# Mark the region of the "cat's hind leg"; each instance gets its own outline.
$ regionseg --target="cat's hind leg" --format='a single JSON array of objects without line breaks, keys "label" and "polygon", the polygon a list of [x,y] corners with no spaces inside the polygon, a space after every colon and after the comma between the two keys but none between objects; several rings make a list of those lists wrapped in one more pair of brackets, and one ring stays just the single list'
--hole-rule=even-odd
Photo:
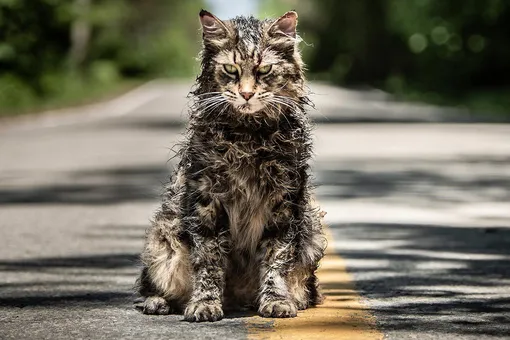
[{"label": "cat's hind leg", "polygon": [[306,226],[301,231],[300,236],[298,258],[299,260],[294,263],[293,269],[286,278],[290,293],[294,300],[299,310],[304,309],[321,304],[324,300],[316,273],[319,265],[319,261],[324,257],[325,250],[327,246],[327,241],[323,229],[321,219],[324,213],[318,209],[311,206],[311,204],[306,204],[304,212],[304,221],[303,226]]},{"label": "cat's hind leg", "polygon": [[153,223],[153,227],[148,232],[146,245],[142,256],[143,268],[138,281],[138,292],[146,298],[142,309],[145,314],[168,314],[176,309],[181,309],[188,302],[191,292],[191,267],[189,259],[189,247],[181,238],[179,234],[178,218],[170,220],[158,215]]}]

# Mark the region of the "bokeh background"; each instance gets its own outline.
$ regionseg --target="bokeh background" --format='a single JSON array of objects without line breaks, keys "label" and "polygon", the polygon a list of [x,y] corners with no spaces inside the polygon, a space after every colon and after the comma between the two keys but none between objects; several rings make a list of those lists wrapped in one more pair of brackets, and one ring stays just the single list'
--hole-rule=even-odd
[{"label": "bokeh background", "polygon": [[399,100],[418,101],[470,109],[488,115],[509,116],[510,106],[510,2],[503,0],[299,0],[246,0],[240,1],[204,0],[0,0],[0,115],[9,115],[89,102],[112,96],[149,79],[158,78],[192,78],[197,72],[196,56],[200,47],[200,38],[197,14],[200,8],[208,8],[223,19],[242,13],[252,13],[260,17],[280,15],[290,9],[296,9],[300,16],[300,30],[305,43],[301,46],[309,68],[309,78],[357,88],[376,88],[392,94]]}]

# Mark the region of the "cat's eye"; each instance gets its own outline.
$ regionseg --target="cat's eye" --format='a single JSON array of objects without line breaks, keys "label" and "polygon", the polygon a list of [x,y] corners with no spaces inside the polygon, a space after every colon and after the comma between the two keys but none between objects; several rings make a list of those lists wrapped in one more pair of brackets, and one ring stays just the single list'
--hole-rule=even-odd
[{"label": "cat's eye", "polygon": [[263,66],[258,69],[258,73],[264,75],[264,74],[268,74],[271,70],[272,69],[272,65],[267,65]]},{"label": "cat's eye", "polygon": [[236,75],[238,71],[235,65],[227,64],[225,64],[224,67],[225,71],[229,74]]}]

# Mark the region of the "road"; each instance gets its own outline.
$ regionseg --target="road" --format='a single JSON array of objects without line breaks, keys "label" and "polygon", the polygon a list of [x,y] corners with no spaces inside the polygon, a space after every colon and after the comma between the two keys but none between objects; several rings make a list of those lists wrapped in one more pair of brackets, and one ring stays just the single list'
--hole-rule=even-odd
[{"label": "road", "polygon": [[[510,339],[510,124],[441,124],[441,109],[388,102],[383,94],[347,91],[318,84],[312,86],[317,109],[311,113],[316,121],[316,155],[313,165],[317,185],[316,196],[326,214],[330,244],[320,275],[329,299],[324,307],[301,312],[297,319],[272,321],[249,314],[234,314],[217,323],[188,324],[179,316],[145,316],[132,307],[132,286],[137,274],[137,257],[143,246],[144,231],[158,202],[158,195],[172,165],[172,146],[178,141],[186,119],[187,83],[153,82],[108,103],[0,123],[0,317],[0,339],[159,339],[244,339],[248,338],[329,339]],[[419,120],[429,123],[403,123]]]}]

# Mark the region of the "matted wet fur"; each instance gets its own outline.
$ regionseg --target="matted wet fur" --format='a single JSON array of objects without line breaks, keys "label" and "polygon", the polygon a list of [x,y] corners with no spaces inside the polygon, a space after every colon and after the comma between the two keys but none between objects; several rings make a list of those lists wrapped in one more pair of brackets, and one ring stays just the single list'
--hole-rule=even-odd
[{"label": "matted wet fur", "polygon": [[305,309],[323,301],[315,271],[324,253],[326,243],[320,220],[321,214],[310,202],[309,164],[312,148],[309,122],[304,108],[309,103],[304,87],[303,64],[297,47],[299,38],[296,34],[297,14],[292,11],[275,20],[258,20],[252,17],[238,17],[224,22],[204,10],[200,12],[203,34],[202,69],[192,94],[194,99],[186,139],[179,152],[180,162],[165,193],[162,206],[153,220],[142,256],[143,268],[138,281],[138,291],[145,299],[142,312],[149,314],[164,314],[183,311],[187,321],[215,321],[223,318],[223,309],[252,306],[264,317],[295,317],[298,309]]}]

